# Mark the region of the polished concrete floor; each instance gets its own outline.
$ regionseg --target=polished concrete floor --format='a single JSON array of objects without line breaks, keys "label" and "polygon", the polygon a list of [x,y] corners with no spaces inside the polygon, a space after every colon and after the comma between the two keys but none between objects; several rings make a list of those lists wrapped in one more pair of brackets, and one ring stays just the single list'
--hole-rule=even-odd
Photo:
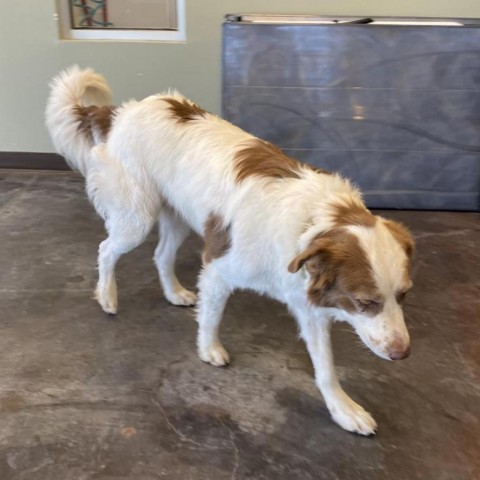
[{"label": "polished concrete floor", "polygon": [[[248,293],[237,293],[228,304],[222,338],[232,357],[231,367],[218,369],[202,363],[195,353],[196,326],[192,310],[170,306],[162,296],[151,259],[156,236],[120,261],[118,271],[120,307],[118,317],[105,315],[91,298],[96,278],[96,249],[104,234],[102,224],[85,198],[82,179],[74,175],[0,171],[0,311],[0,480],[113,480],[340,479],[464,480],[480,478],[480,223],[477,213],[386,212],[388,216],[404,221],[416,235],[418,250],[414,271],[415,286],[404,307],[413,340],[411,357],[403,362],[386,362],[371,355],[344,325],[336,325],[334,338],[336,362],[345,389],[375,416],[380,428],[376,438],[365,438],[344,432],[332,422],[312,381],[312,366],[294,324],[282,305]],[[179,259],[180,277],[193,288],[199,267],[200,242],[193,238],[184,246]]]}]

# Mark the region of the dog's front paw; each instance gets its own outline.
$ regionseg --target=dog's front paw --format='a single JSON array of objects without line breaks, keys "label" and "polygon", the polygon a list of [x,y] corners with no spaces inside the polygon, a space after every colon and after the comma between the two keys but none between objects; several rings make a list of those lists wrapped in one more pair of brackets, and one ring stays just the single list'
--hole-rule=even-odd
[{"label": "dog's front paw", "polygon": [[112,286],[107,289],[102,289],[97,286],[94,296],[97,301],[100,305],[104,312],[111,314],[117,314],[117,306],[118,304],[116,287]]},{"label": "dog's front paw", "polygon": [[197,295],[193,292],[186,289],[182,289],[165,295],[168,302],[176,306],[194,306],[197,301]]},{"label": "dog's front paw", "polygon": [[374,419],[366,410],[348,397],[347,398],[338,403],[331,404],[329,407],[330,412],[334,421],[344,429],[348,431],[367,436],[376,434],[377,425]]},{"label": "dog's front paw", "polygon": [[230,361],[228,352],[225,349],[220,343],[216,343],[204,348],[199,348],[199,356],[202,361],[209,363],[215,366],[224,366],[228,365]]}]

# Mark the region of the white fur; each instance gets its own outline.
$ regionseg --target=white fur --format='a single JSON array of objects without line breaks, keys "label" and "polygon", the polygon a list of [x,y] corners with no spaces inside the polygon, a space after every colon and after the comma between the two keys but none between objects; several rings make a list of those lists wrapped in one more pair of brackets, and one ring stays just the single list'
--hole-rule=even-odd
[{"label": "white fur", "polygon": [[77,134],[78,124],[74,114],[74,108],[78,105],[88,106],[92,105],[103,106],[111,103],[111,92],[103,76],[96,73],[91,69],[82,70],[75,65],[62,72],[52,80],[50,86],[51,92],[47,103],[46,114],[46,124],[57,152],[64,156],[71,167],[79,171],[85,176],[88,170],[88,163],[90,156],[90,151],[93,145],[87,139]]},{"label": "white fur", "polygon": [[192,305],[196,296],[182,287],[174,273],[175,254],[191,228],[203,236],[205,222],[211,213],[219,215],[230,228],[231,246],[225,255],[205,265],[200,274],[198,314],[199,329],[198,344],[200,359],[215,365],[226,365],[230,358],[219,340],[218,331],[226,301],[233,290],[247,288],[274,298],[286,304],[297,320],[315,368],[317,384],[335,421],[347,430],[367,435],[375,433],[376,425],[372,417],[343,391],[335,375],[330,342],[330,325],[333,318],[350,322],[364,341],[377,354],[386,358],[389,341],[399,336],[406,345],[408,337],[401,310],[394,301],[406,256],[381,221],[370,233],[362,227],[350,227],[371,259],[378,287],[388,300],[385,313],[373,319],[337,310],[312,307],[307,297],[308,274],[302,270],[295,274],[288,273],[287,266],[315,235],[332,227],[331,204],[343,200],[361,201],[360,193],[346,180],[336,175],[317,174],[307,167],[301,171],[301,180],[250,177],[240,183],[235,183],[234,156],[253,136],[213,115],[183,123],[176,122],[165,98],[185,99],[176,92],[151,96],[139,102],[131,101],[119,108],[107,142],[93,147],[76,131],[77,125],[72,115],[73,106],[82,101],[86,91],[93,92],[104,102],[110,93],[104,79],[90,70],[80,70],[74,66],[54,80],[47,110],[47,124],[56,148],[87,177],[87,191],[99,214],[105,219],[108,237],[99,248],[99,279],[96,296],[103,309],[113,314],[118,309],[114,269],[118,258],[142,243],[156,221],[160,221],[161,239],[154,255],[166,298],[176,305]]},{"label": "white fur", "polygon": [[409,334],[404,321],[402,308],[396,300],[396,292],[407,290],[411,287],[411,282],[403,277],[402,273],[405,269],[406,257],[401,247],[394,239],[381,218],[374,227],[366,229],[356,226],[347,227],[351,233],[356,235],[363,249],[367,253],[377,286],[386,301],[381,313],[365,322],[361,317],[352,318],[350,322],[355,328],[361,339],[374,353],[383,358],[389,359],[389,346],[395,343],[408,346],[410,342]]}]

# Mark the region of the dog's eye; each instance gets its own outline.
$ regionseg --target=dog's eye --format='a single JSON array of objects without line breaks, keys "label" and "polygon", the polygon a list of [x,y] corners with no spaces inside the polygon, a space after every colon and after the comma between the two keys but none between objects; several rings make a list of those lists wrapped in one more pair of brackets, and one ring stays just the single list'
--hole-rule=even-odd
[{"label": "dog's eye", "polygon": [[364,312],[367,311],[376,311],[380,308],[381,302],[373,300],[360,299],[356,299],[356,302],[360,311]]},{"label": "dog's eye", "polygon": [[397,303],[402,304],[404,301],[407,294],[407,291],[401,291],[403,292],[399,292],[396,296]]}]

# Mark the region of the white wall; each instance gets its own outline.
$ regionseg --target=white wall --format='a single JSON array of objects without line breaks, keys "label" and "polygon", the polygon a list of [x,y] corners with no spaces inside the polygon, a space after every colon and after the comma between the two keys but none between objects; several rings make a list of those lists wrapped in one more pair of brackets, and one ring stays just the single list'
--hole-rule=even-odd
[{"label": "white wall", "polygon": [[105,74],[112,86],[116,103],[133,97],[140,98],[171,86],[178,89],[211,111],[218,112],[220,108],[221,24],[225,13],[285,13],[376,16],[386,15],[411,16],[480,17],[480,0],[405,0],[396,2],[383,0],[330,0],[275,0],[187,0],[187,42],[178,44],[65,41],[58,40],[54,0],[0,0],[0,151],[19,151],[48,152],[53,150],[43,124],[43,113],[49,79],[62,68],[74,63],[84,66],[91,66]]}]

